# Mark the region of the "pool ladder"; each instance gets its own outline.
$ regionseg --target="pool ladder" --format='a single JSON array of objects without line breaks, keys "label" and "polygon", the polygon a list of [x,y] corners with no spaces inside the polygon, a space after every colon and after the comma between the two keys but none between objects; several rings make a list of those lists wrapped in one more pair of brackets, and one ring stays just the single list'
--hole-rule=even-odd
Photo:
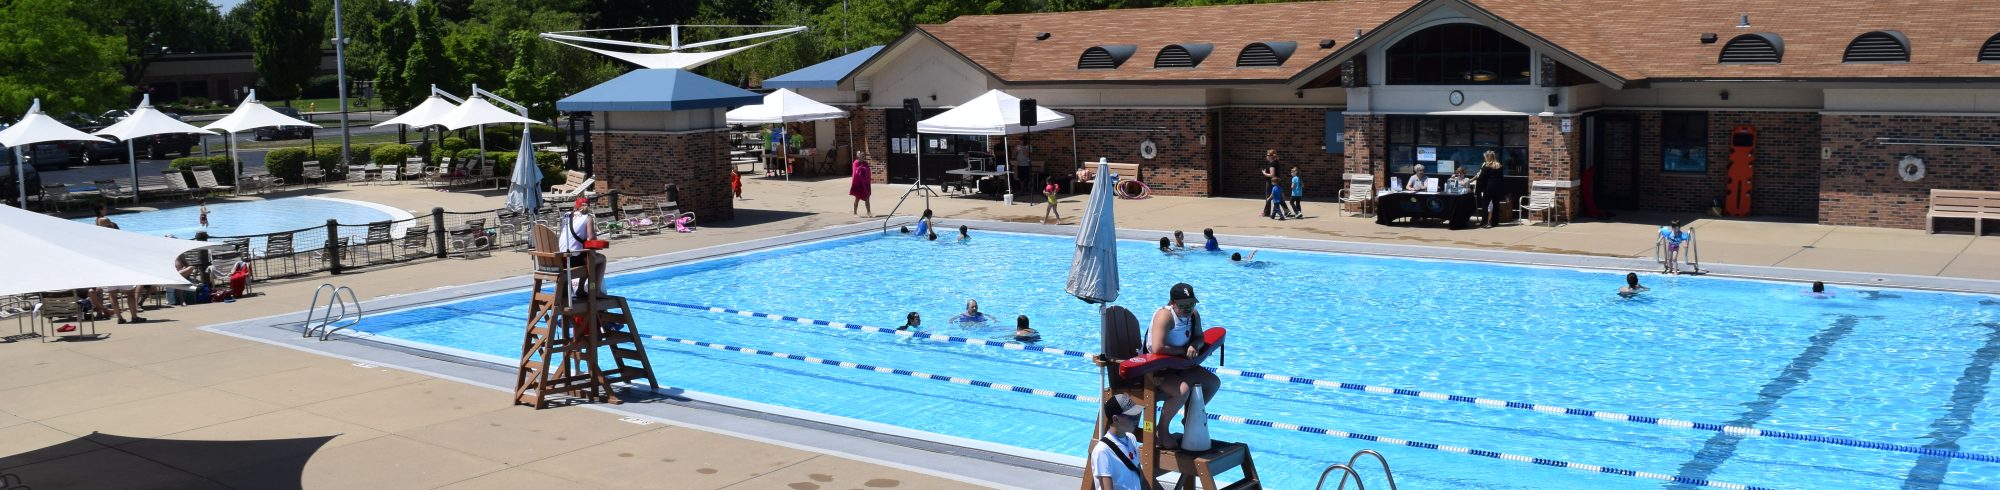
[{"label": "pool ladder", "polygon": [[1347,463],[1338,463],[1331,465],[1324,470],[1315,486],[1315,490],[1322,489],[1327,476],[1336,470],[1341,470],[1343,474],[1337,485],[1335,490],[1341,490],[1350,476],[1357,482],[1357,490],[1365,490],[1361,476],[1354,468],[1354,464],[1364,455],[1373,457],[1380,462],[1390,490],[1396,490],[1397,487],[1391,470],[1386,460],[1380,453],[1373,450],[1363,449],[1353,454]]},{"label": "pool ladder", "polygon": [[[322,284],[315,290],[312,301],[307,310],[308,314],[302,333],[303,337],[311,338],[317,334],[320,340],[327,340],[334,332],[357,325],[362,320],[362,310],[354,292],[346,286],[337,287],[331,284]],[[321,294],[330,291],[323,312],[319,301]],[[341,292],[347,293],[344,300]],[[334,310],[338,305],[338,313]]]},{"label": "pool ladder", "polygon": [[[1690,267],[1689,274],[1706,274],[1707,271],[1700,269],[1700,265],[1698,242],[1695,236],[1690,235],[1687,239],[1685,246],[1685,251],[1681,253],[1680,262],[1684,263]],[[1665,238],[1656,239],[1653,261],[1663,267],[1668,263]],[[1694,227],[1688,226],[1688,230],[1691,234]]]}]

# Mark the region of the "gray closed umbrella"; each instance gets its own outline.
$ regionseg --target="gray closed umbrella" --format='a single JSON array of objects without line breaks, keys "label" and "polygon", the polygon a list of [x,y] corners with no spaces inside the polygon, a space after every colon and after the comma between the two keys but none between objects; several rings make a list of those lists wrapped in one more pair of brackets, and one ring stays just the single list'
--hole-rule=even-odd
[{"label": "gray closed umbrella", "polygon": [[1065,291],[1088,303],[1108,303],[1116,300],[1119,293],[1119,277],[1116,250],[1116,234],[1111,185],[1101,183],[1116,181],[1111,179],[1107,161],[1101,157],[1096,174],[1099,185],[1094,185],[1087,201],[1087,206],[1082,216],[1076,242],[1076,249]]},{"label": "gray closed umbrella", "polygon": [[537,165],[528,127],[524,125],[519,152],[511,176],[511,183],[507,193],[506,208],[532,215],[538,212],[542,202],[540,188],[541,172]]}]

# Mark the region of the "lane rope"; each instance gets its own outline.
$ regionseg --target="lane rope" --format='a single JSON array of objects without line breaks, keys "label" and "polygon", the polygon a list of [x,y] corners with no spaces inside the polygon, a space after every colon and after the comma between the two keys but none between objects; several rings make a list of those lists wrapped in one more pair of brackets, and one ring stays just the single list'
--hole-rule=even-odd
[{"label": "lane rope", "polygon": [[[1770,490],[1768,488],[1579,463],[1382,436],[1209,413],[1207,419],[1228,423],[1388,444],[1523,463],[1670,482],[1679,484],[1735,490]],[[1098,397],[1074,394],[916,371],[842,361],[693,340],[653,335],[643,335],[648,339],[729,352],[797,361],[834,367],[901,376],[1045,397],[1095,403],[1100,401]]]},{"label": "lane rope", "polygon": [[[1836,436],[1826,436],[1741,426],[1621,413],[1610,411],[1537,404],[1382,386],[1322,380],[1289,375],[1203,366],[1216,374],[1383,395],[1396,395],[1439,401],[1459,402],[1490,408],[1525,410],[1548,414],[1585,417],[1603,421],[1632,423],[1679,429],[1720,433],[1744,438],[1762,437],[1993,463],[2000,463],[2000,456],[1903,444],[1879,442]],[[777,321],[964,344],[1060,355],[1088,359],[1096,354],[1072,350],[1035,346],[1019,343],[953,336],[813,319],[770,313],[642,299],[627,298],[634,302]]]}]

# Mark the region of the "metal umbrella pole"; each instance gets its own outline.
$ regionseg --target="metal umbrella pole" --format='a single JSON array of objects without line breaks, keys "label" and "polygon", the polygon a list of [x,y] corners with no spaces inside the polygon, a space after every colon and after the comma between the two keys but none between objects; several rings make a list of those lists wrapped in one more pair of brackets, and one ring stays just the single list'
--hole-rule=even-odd
[{"label": "metal umbrella pole", "polygon": [[[27,197],[26,189],[26,181],[24,165],[24,157],[21,146],[12,147],[15,165],[15,172],[18,182],[19,192],[18,196],[20,209],[25,210]],[[44,203],[46,209],[48,203]]]},{"label": "metal umbrella pole", "polygon": [[133,140],[126,140],[128,148],[128,163],[130,167],[131,182],[133,187],[132,190],[132,202],[136,205],[139,201],[139,184],[137,176],[137,172],[135,152]]}]

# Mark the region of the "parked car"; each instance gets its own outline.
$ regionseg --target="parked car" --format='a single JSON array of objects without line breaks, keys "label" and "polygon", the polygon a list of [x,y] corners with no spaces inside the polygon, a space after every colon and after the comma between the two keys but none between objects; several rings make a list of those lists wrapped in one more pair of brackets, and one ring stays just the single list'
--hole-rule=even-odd
[{"label": "parked car", "polygon": [[[182,157],[190,156],[192,148],[199,145],[201,135],[189,133],[171,133],[142,137],[134,142],[133,152],[145,158],[156,159],[166,159],[170,154],[177,153]],[[130,111],[115,109],[99,115],[98,121],[107,125],[121,121],[130,116]],[[100,155],[121,161],[126,155],[123,142],[119,141],[114,145],[118,150],[115,155]],[[161,113],[177,120],[185,121],[179,114],[161,111]]]},{"label": "parked car", "polygon": [[[5,162],[0,171],[0,201],[4,201],[9,205],[19,206],[18,198],[20,193],[20,184],[16,178],[14,156],[12,151],[6,151],[4,156],[0,156],[0,162]],[[30,195],[34,195],[40,191],[41,183],[38,170],[32,165],[23,165],[24,172],[28,179],[26,185]]]},{"label": "parked car", "polygon": [[[281,126],[260,128],[255,130],[255,140],[294,138],[309,138],[313,136],[315,127],[310,126]],[[301,113],[293,107],[270,107],[276,111],[289,117],[303,120]]]},{"label": "parked car", "polygon": [[[124,145],[108,142],[63,141],[54,143],[63,148],[72,156],[75,163],[88,166],[114,161],[122,161],[126,155]],[[50,115],[55,119],[73,128],[86,133],[93,133],[111,124],[93,116],[79,112],[68,112]]]},{"label": "parked car", "polygon": [[[65,147],[58,143],[42,143],[30,145],[21,152],[29,164],[39,170],[64,168],[72,164],[74,156],[69,148]],[[3,157],[11,167],[13,152],[11,148],[0,147],[0,151],[4,151],[7,155]],[[0,117],[0,130],[12,125],[13,120]]]}]

